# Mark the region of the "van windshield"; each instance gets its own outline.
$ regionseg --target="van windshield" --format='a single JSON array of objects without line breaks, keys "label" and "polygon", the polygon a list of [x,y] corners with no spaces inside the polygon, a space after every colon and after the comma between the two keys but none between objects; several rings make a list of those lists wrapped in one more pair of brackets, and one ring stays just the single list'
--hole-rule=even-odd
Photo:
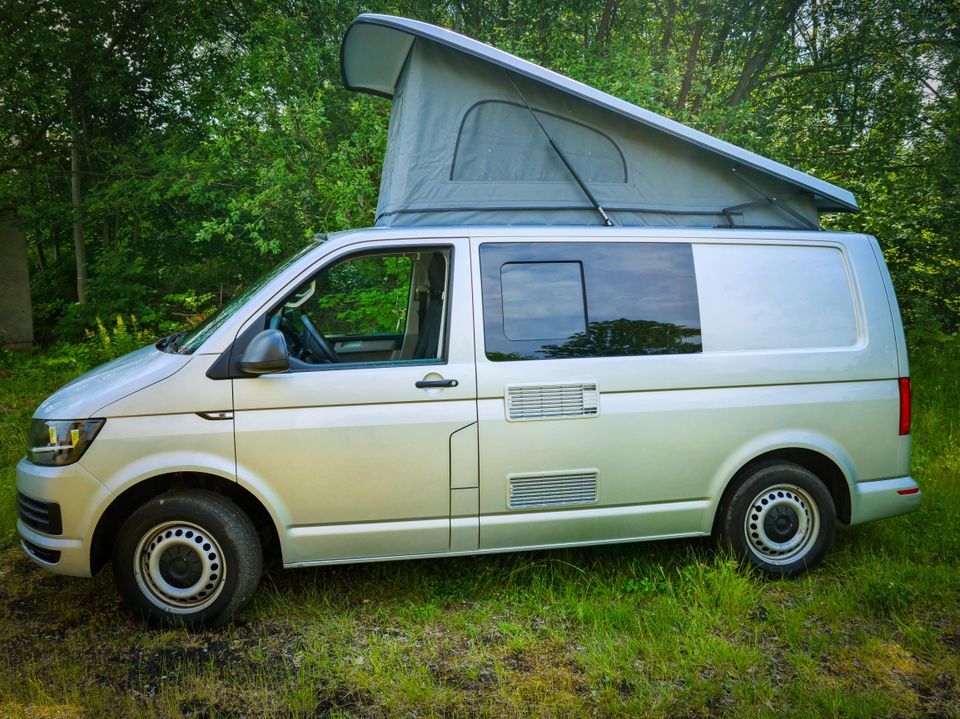
[{"label": "van windshield", "polygon": [[275,277],[326,239],[321,236],[273,268],[256,281],[237,294],[216,313],[195,328],[172,335],[157,343],[158,348],[168,353],[192,354],[218,329],[244,305],[247,300]]}]

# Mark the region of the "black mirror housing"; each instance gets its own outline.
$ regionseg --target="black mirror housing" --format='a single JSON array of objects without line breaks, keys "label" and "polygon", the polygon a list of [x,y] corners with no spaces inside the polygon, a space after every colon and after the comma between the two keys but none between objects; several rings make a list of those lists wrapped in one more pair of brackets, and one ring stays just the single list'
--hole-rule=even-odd
[{"label": "black mirror housing", "polygon": [[258,333],[249,343],[244,353],[238,360],[238,367],[244,374],[258,375],[285,372],[289,370],[289,356],[285,338],[278,329],[267,329]]}]

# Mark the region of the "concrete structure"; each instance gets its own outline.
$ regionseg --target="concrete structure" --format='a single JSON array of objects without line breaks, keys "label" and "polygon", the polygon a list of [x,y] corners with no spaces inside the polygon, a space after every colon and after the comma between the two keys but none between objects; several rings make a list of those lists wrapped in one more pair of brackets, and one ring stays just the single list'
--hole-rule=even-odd
[{"label": "concrete structure", "polygon": [[33,329],[26,238],[14,213],[8,212],[0,216],[0,348],[31,349],[33,341]]}]

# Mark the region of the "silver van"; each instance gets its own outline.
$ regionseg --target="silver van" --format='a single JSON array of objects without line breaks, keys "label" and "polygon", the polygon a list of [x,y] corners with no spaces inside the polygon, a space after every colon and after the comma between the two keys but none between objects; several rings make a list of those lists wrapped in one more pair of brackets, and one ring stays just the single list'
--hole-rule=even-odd
[{"label": "silver van", "polygon": [[792,576],[823,561],[838,523],[854,524],[917,510],[921,491],[910,476],[910,393],[906,349],[894,292],[877,242],[870,236],[815,231],[578,227],[370,228],[321,238],[253,284],[208,322],[102,366],[64,386],[37,409],[17,476],[18,530],[28,556],[55,573],[89,577],[111,560],[117,585],[128,604],[149,621],[212,625],[225,621],[252,596],[260,576],[264,549],[274,549],[287,568],[362,561],[488,553],[716,534],[748,563],[771,575]]}]

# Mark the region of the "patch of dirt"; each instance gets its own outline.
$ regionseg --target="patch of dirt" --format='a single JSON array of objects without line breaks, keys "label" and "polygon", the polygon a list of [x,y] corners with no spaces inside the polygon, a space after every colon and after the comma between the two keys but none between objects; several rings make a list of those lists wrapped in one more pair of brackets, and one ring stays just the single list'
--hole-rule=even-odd
[{"label": "patch of dirt", "polygon": [[930,719],[955,719],[960,702],[960,689],[952,677],[939,671],[930,681],[919,677],[910,677],[908,683],[915,692],[919,701],[919,714]]},{"label": "patch of dirt", "polygon": [[960,632],[948,632],[940,636],[940,641],[948,647],[955,653],[960,652]]},{"label": "patch of dirt", "polygon": [[441,663],[431,663],[426,666],[438,684],[468,693],[496,692],[499,683],[499,679],[493,666],[488,662],[478,665],[455,665],[450,661],[445,661]]},{"label": "patch of dirt", "polygon": [[44,705],[9,703],[0,703],[0,717],[7,719],[81,719],[85,714],[81,708],[70,705]]},{"label": "patch of dirt", "polygon": [[369,716],[376,704],[375,698],[368,691],[354,690],[341,686],[334,687],[322,687],[316,691],[316,703],[313,714],[316,718],[325,717],[336,711],[342,714],[364,716]]},{"label": "patch of dirt", "polygon": [[215,666],[224,673],[250,665],[250,659],[247,654],[225,641],[213,640],[190,646],[173,646],[156,649],[141,646],[110,656],[107,660],[108,664],[127,666],[126,685],[133,692],[149,697],[154,696],[163,683],[178,683],[182,680],[185,667],[207,664]]},{"label": "patch of dirt", "polygon": [[246,716],[241,711],[224,703],[217,701],[208,701],[196,698],[192,698],[184,701],[178,705],[184,719],[189,719],[214,716],[223,719],[240,719]]}]

